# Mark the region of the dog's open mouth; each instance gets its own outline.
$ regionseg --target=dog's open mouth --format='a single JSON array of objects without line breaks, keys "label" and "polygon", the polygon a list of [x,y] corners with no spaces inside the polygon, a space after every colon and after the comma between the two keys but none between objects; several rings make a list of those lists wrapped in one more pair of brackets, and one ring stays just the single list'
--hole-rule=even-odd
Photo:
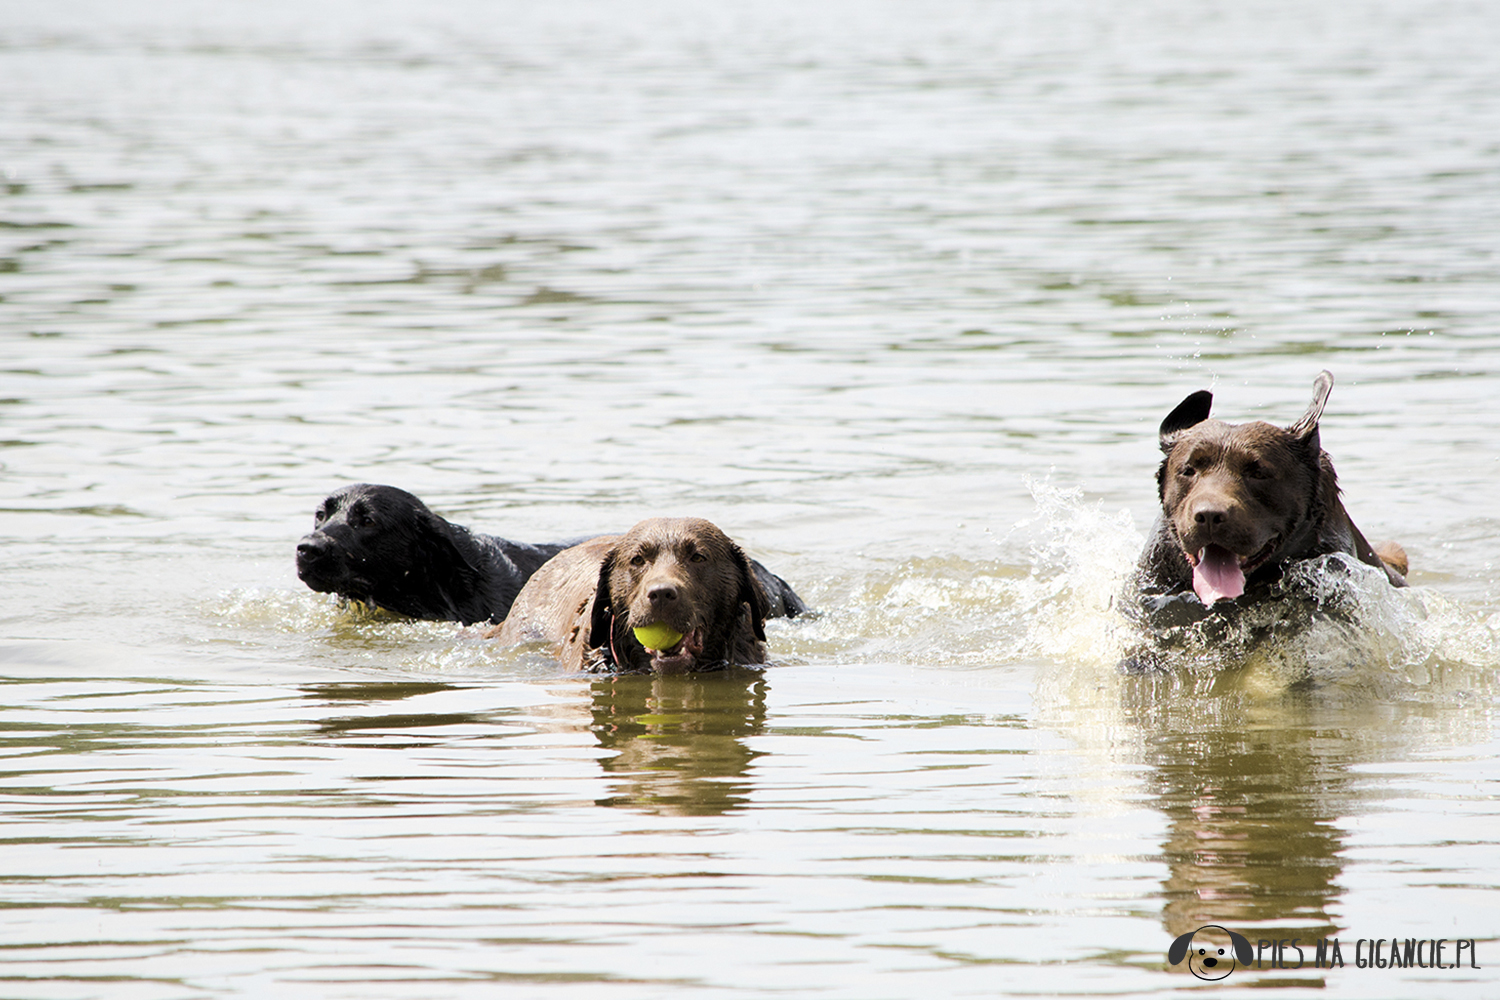
[{"label": "dog's open mouth", "polygon": [[1273,539],[1251,556],[1241,557],[1232,551],[1216,544],[1207,545],[1195,555],[1187,554],[1193,569],[1193,589],[1204,605],[1211,605],[1220,600],[1237,598],[1244,593],[1246,576],[1269,560],[1279,545],[1279,537]]},{"label": "dog's open mouth", "polygon": [[685,633],[671,648],[658,650],[647,648],[651,661],[652,670],[657,673],[668,674],[688,672],[694,669],[703,652],[704,642],[702,627],[696,627]]}]

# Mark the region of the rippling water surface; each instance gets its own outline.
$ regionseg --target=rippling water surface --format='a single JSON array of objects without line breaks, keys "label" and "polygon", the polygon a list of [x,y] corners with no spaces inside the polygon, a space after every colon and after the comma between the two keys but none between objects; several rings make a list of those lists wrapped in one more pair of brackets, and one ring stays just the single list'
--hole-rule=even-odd
[{"label": "rippling water surface", "polygon": [[[0,816],[0,994],[9,997],[668,997],[1156,996],[1202,985],[1165,955],[1174,937],[1213,922],[1259,941],[1341,939],[1346,968],[1239,969],[1217,992],[1272,986],[1323,996],[1494,997],[1500,965],[1495,700],[1500,654],[1500,244],[1500,98],[1492,70],[1500,23],[1485,3],[1091,2],[781,3],[438,2],[76,3],[0,7],[0,624]],[[291,552],[325,492],[354,480],[400,484],[455,521],[526,541],[622,528],[652,513],[709,516],[794,584],[821,615],[770,624],[771,668],[702,678],[566,677],[537,653],[496,650],[469,630],[348,609],[298,583]],[[1291,422],[1323,367],[1338,379],[1321,432],[1364,533],[1405,543],[1415,586],[1400,593],[1351,577],[1355,620],[1249,650],[1196,649],[1163,676],[1121,677],[1122,625],[1109,606],[1153,518],[1157,423],[1187,392],[1212,387],[1218,416]],[[1356,968],[1356,938],[1474,939],[1478,969]]]}]

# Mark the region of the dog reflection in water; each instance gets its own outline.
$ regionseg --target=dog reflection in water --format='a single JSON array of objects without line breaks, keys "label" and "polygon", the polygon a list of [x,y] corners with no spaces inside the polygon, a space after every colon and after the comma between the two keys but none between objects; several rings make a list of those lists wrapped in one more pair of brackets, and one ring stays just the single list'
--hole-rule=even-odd
[{"label": "dog reflection in water", "polygon": [[617,753],[600,764],[612,783],[611,795],[597,804],[669,815],[718,815],[749,803],[748,767],[760,753],[747,746],[743,738],[761,733],[766,717],[766,681],[760,671],[732,668],[714,674],[689,676],[613,675],[592,681],[592,729],[601,747]]},{"label": "dog reflection in water", "polygon": [[[750,799],[749,767],[761,754],[744,741],[764,731],[767,687],[762,671],[732,667],[715,673],[689,676],[609,675],[592,679],[586,709],[573,700],[537,710],[533,720],[539,735],[565,738],[569,745],[583,724],[591,730],[601,748],[613,753],[599,761],[610,793],[596,804],[656,814],[694,816],[719,815],[747,805]],[[395,709],[392,703],[435,698],[446,704],[459,702],[465,686],[445,683],[361,682],[308,685],[302,690],[328,713],[317,728],[323,738],[365,740],[369,746],[410,748],[443,745],[447,726],[482,728],[495,725],[490,714],[423,711],[419,704]]]}]

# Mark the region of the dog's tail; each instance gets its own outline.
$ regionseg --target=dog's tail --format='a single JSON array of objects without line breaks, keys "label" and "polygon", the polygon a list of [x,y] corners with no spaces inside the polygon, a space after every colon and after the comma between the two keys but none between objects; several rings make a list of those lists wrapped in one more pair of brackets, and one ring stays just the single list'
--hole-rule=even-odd
[{"label": "dog's tail", "polygon": [[1408,575],[1409,567],[1409,560],[1406,552],[1400,544],[1394,541],[1384,541],[1373,545],[1375,552],[1386,565],[1404,578]]}]

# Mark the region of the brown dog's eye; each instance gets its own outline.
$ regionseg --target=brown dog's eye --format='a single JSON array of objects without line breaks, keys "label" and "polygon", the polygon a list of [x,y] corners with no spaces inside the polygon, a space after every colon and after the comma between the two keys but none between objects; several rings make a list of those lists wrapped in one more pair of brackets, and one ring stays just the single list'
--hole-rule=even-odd
[{"label": "brown dog's eye", "polygon": [[706,562],[708,557],[700,552],[694,551],[690,557],[690,562],[699,563]]},{"label": "brown dog's eye", "polygon": [[1270,472],[1262,465],[1257,461],[1251,461],[1245,466],[1244,473],[1248,478],[1259,479],[1266,479],[1271,478]]},{"label": "brown dog's eye", "polygon": [[647,561],[644,556],[640,554],[637,554],[630,559],[630,564],[637,567],[645,565]]},{"label": "brown dog's eye", "polygon": [[1186,464],[1180,467],[1179,472],[1180,475],[1186,477],[1193,477],[1196,473],[1196,469],[1191,465],[1186,465]]}]

